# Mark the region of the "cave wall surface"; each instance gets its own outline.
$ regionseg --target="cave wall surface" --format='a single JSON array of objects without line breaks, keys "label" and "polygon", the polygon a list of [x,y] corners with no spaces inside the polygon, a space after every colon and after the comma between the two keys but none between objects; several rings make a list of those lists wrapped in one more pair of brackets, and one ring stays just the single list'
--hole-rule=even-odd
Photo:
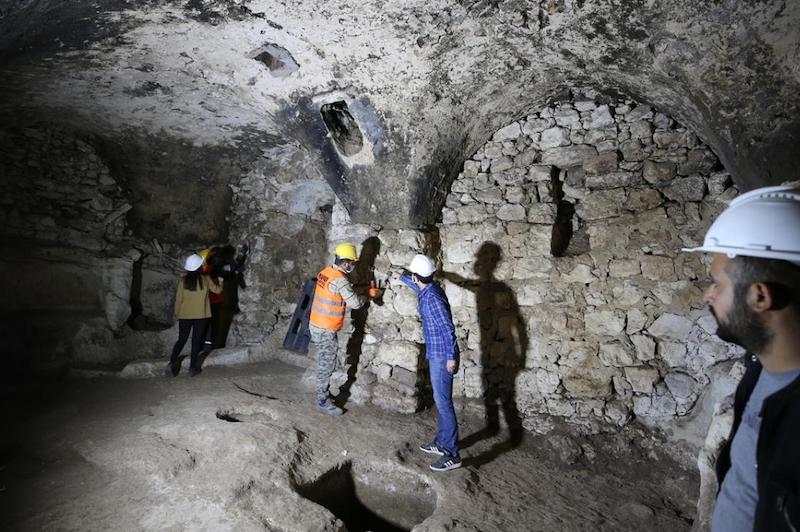
[{"label": "cave wall surface", "polygon": [[[184,255],[212,244],[250,242],[252,250],[231,342],[259,346],[266,354],[279,340],[302,282],[330,259],[331,245],[343,239],[379,245],[378,267],[404,265],[412,252],[440,250],[445,269],[467,278],[480,242],[497,242],[503,256],[498,273],[526,286],[513,287],[530,337],[522,383],[551,391],[539,397],[516,396],[522,415],[572,417],[586,423],[626,423],[631,413],[671,421],[710,401],[699,391],[733,354],[709,339],[711,325],[695,306],[703,264],[674,254],[675,247],[696,242],[714,215],[737,191],[796,178],[800,160],[800,3],[787,1],[694,3],[645,0],[275,1],[131,1],[102,3],[0,0],[0,161],[3,173],[2,242],[12,248],[0,265],[7,273],[25,268],[25,282],[58,298],[35,298],[36,291],[15,290],[16,309],[30,317],[46,307],[69,322],[54,335],[73,362],[91,364],[162,355],[169,348],[172,289]],[[355,364],[374,376],[353,385],[362,398],[389,397],[386,406],[409,410],[418,407],[419,341],[409,297],[391,292],[362,322],[363,355]],[[456,312],[466,353],[476,351],[469,300],[454,283],[448,292],[465,306]],[[671,335],[685,332],[711,357],[692,366]],[[479,399],[487,391],[473,363],[462,368],[464,397]],[[554,346],[541,339],[556,330],[572,334],[574,344]],[[568,305],[543,321],[534,317],[536,305]],[[379,349],[388,340],[399,346],[396,352]],[[561,256],[551,259],[555,239]],[[574,87],[592,87],[582,97]],[[23,339],[38,339],[35,327]],[[376,385],[394,391],[373,394]]]}]

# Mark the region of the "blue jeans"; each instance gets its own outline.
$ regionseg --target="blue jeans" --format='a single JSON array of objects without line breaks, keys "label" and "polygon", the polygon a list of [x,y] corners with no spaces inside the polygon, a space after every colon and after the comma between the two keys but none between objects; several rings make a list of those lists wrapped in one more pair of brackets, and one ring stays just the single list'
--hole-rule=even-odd
[{"label": "blue jeans", "polygon": [[428,361],[434,400],[438,413],[438,429],[435,444],[452,456],[459,456],[458,443],[458,427],[452,399],[452,391],[453,375],[447,371],[447,359],[438,357]]}]

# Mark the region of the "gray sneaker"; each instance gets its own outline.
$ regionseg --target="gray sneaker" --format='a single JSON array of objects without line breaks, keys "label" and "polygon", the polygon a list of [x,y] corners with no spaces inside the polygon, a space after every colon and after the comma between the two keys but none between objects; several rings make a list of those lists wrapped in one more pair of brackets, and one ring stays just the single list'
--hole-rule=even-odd
[{"label": "gray sneaker", "polygon": [[433,454],[441,456],[446,454],[444,450],[437,445],[436,445],[435,441],[431,441],[433,442],[423,444],[419,446],[420,450],[426,453]]},{"label": "gray sneaker", "polygon": [[434,471],[447,471],[461,467],[462,461],[459,456],[452,456],[444,454],[441,458],[430,465],[430,469]]},{"label": "gray sneaker", "polygon": [[343,410],[335,405],[329,400],[324,400],[326,401],[318,402],[318,409],[323,412],[329,415],[334,416],[338,416],[343,414]]}]

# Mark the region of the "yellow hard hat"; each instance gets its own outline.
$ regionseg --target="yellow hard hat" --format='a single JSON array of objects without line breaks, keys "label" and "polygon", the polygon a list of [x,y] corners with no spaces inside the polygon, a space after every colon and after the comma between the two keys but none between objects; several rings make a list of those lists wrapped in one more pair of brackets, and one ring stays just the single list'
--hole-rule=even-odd
[{"label": "yellow hard hat", "polygon": [[358,261],[358,256],[357,251],[355,245],[351,243],[342,243],[337,245],[335,249],[335,255],[340,258],[347,259],[353,261]]},{"label": "yellow hard hat", "polygon": [[200,250],[197,254],[201,257],[202,257],[204,261],[206,261],[210,253],[210,249],[206,249],[208,248]]}]

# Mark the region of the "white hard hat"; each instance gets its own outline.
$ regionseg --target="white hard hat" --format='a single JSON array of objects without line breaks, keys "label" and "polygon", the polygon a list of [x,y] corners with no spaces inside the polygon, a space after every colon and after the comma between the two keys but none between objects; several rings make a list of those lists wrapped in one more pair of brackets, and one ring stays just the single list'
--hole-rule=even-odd
[{"label": "white hard hat", "polygon": [[784,186],[775,186],[756,189],[735,198],[728,207],[713,223],[706,234],[703,245],[695,248],[683,248],[683,251],[724,253],[730,257],[743,256],[784,260],[800,265],[800,190]]},{"label": "white hard hat", "polygon": [[414,273],[421,277],[428,277],[436,271],[436,267],[433,261],[425,255],[418,254],[413,257],[408,269]]},{"label": "white hard hat", "polygon": [[185,270],[190,272],[195,271],[202,266],[204,261],[203,257],[197,254],[192,254],[186,258],[184,266]]}]

